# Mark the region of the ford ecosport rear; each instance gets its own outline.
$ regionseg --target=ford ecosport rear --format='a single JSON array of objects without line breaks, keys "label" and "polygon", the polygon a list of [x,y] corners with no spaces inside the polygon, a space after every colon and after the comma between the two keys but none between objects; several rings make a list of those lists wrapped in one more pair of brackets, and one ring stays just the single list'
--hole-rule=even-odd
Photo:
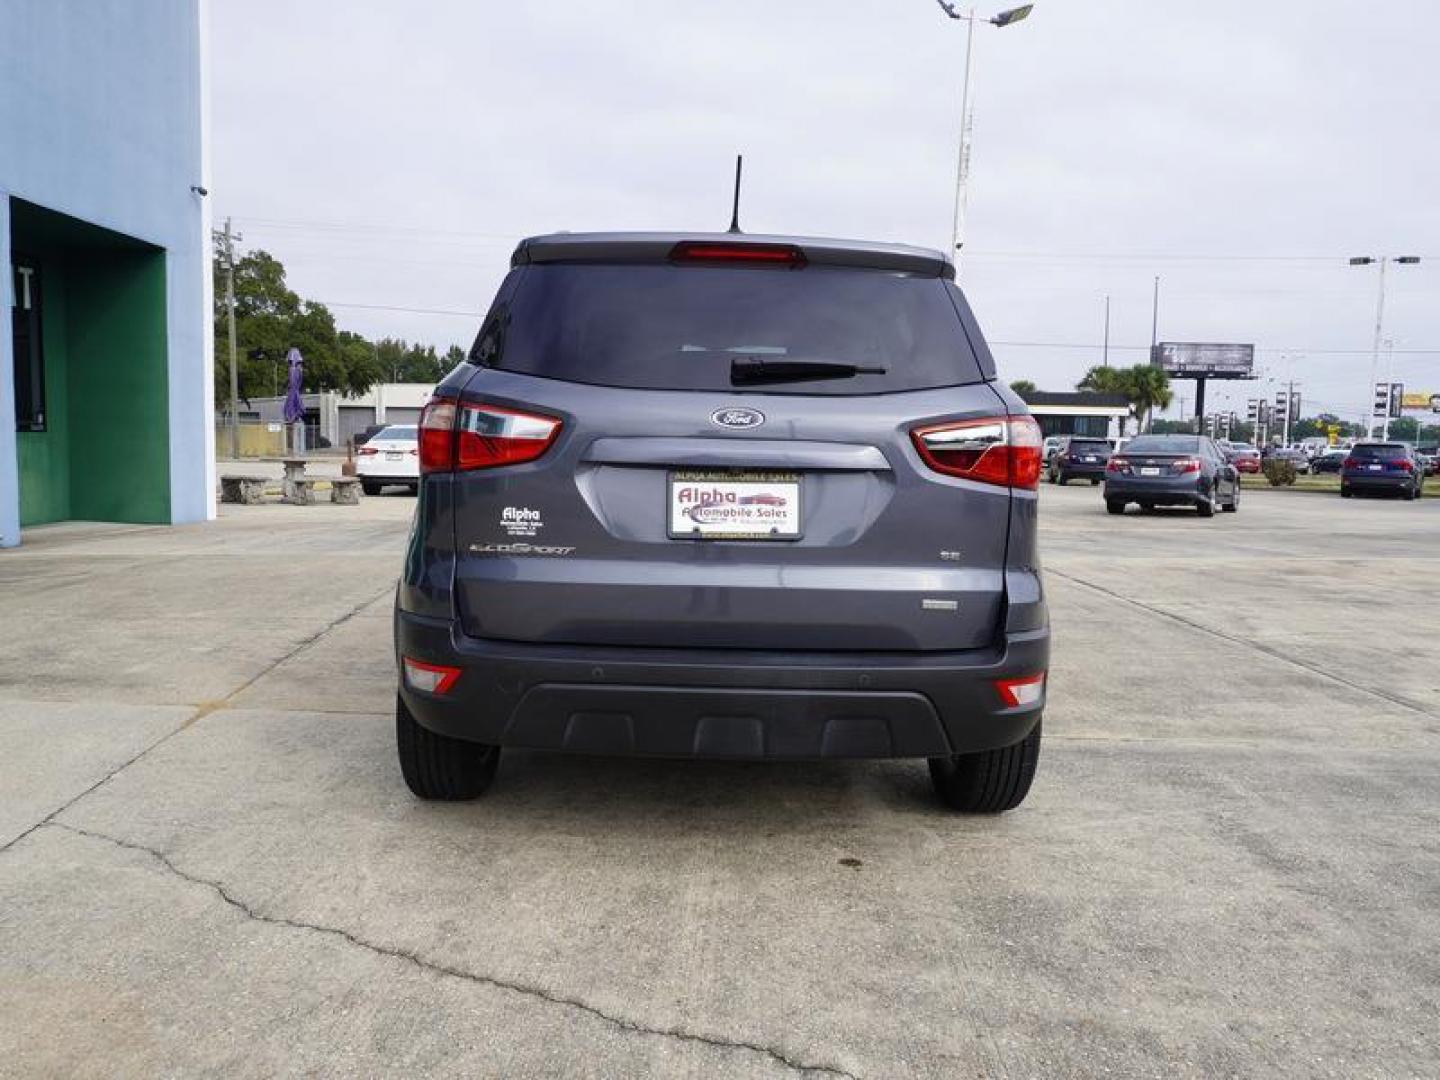
[{"label": "ford ecosport rear", "polygon": [[592,753],[756,759],[927,758],[940,796],[958,810],[1005,811],[1025,798],[1038,758],[1050,635],[1035,545],[1041,434],[1018,397],[996,379],[993,361],[947,259],[937,252],[895,245],[747,235],[560,234],[523,240],[469,355],[438,387],[420,422],[421,493],[396,608],[398,750],[406,783],[422,798],[470,798],[490,785],[503,746]]}]

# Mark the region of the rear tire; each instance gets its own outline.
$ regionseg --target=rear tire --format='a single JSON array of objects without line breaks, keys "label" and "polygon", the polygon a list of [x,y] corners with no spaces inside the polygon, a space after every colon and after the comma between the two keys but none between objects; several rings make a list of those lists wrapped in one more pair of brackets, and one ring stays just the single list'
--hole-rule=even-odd
[{"label": "rear tire", "polygon": [[396,705],[396,731],[398,755],[404,780],[412,793],[422,799],[452,801],[473,799],[484,793],[492,784],[500,756],[500,747],[452,738],[431,732],[416,721],[398,694]]},{"label": "rear tire", "polygon": [[1108,513],[1116,515],[1124,514],[1126,503],[1116,499],[1106,499],[1106,508]]},{"label": "rear tire", "polygon": [[1092,486],[1098,486],[1102,481],[1098,478],[1092,478],[1091,482]]},{"label": "rear tire", "polygon": [[381,485],[377,483],[369,481],[362,481],[362,490],[365,495],[370,496],[375,496],[379,494],[381,490]]},{"label": "rear tire", "polygon": [[1056,483],[1060,486],[1065,486],[1068,481],[1068,477],[1061,471],[1056,473]]},{"label": "rear tire", "polygon": [[1017,807],[1024,801],[1032,784],[1039,756],[1041,739],[1041,722],[1037,722],[1030,735],[1014,745],[990,751],[928,759],[931,778],[937,795],[950,809],[970,813],[1001,813]]},{"label": "rear tire", "polygon": [[1231,500],[1221,508],[1226,512],[1233,513],[1238,512],[1238,507],[1240,496],[1240,489],[1238,483],[1233,492]]},{"label": "rear tire", "polygon": [[1214,514],[1214,503],[1211,498],[1202,497],[1196,505],[1198,516],[1202,518],[1211,518]]}]

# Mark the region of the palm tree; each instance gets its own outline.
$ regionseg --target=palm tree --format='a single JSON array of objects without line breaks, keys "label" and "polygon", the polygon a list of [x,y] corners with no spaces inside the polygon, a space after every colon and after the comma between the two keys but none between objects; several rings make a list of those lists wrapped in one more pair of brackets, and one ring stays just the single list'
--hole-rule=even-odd
[{"label": "palm tree", "polygon": [[[1125,398],[1139,431],[1143,421],[1154,409],[1167,407],[1173,399],[1167,374],[1159,368],[1148,364],[1139,364],[1123,369],[1101,366],[1091,367],[1077,385],[1077,389],[1120,395]],[[1121,435],[1125,435],[1123,422]]]},{"label": "palm tree", "polygon": [[1138,364],[1122,372],[1129,387],[1126,395],[1136,416],[1137,426],[1144,417],[1147,426],[1152,422],[1155,409],[1163,409],[1169,406],[1173,399],[1173,393],[1170,388],[1168,374],[1159,367],[1151,364]]}]

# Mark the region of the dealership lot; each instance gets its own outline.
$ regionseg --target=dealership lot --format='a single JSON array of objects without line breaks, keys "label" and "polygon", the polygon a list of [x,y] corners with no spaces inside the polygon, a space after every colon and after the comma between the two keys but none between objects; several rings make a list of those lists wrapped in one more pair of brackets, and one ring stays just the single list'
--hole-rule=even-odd
[{"label": "dealership lot", "polygon": [[1042,534],[1056,639],[1045,750],[1030,801],[1004,818],[956,818],[933,803],[923,763],[726,764],[509,755],[492,795],[470,805],[421,805],[404,790],[392,752],[390,598],[414,500],[396,493],[349,507],[234,507],[214,526],[170,528],[68,525],[33,531],[0,565],[0,1074],[323,1073],[429,1072],[457,1075],[782,1075],[803,1070],[850,1076],[1423,1076],[1440,1065],[1440,499],[1409,503],[1247,489],[1239,514],[1200,520],[1187,510],[1108,518],[1098,491],[1087,486],[1043,489]]}]

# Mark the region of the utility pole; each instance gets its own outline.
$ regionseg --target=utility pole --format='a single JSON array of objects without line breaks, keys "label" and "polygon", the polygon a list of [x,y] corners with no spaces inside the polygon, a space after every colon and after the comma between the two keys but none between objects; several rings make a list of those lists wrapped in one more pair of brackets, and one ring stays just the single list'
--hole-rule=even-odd
[{"label": "utility pole", "polygon": [[1102,351],[1102,367],[1109,367],[1108,358],[1108,351],[1110,332],[1110,312],[1111,296],[1105,295],[1105,304],[1104,329]]},{"label": "utility pole", "polygon": [[235,316],[234,273],[234,241],[241,238],[232,232],[231,221],[227,216],[222,237],[226,266],[226,304],[228,325],[229,379],[228,432],[229,442],[229,455],[232,460],[239,458],[237,337]]},{"label": "utility pole", "polygon": [[1156,275],[1154,279],[1154,288],[1152,306],[1152,333],[1150,362],[1155,363],[1155,350],[1158,343],[1158,302],[1160,282],[1160,276]]}]

